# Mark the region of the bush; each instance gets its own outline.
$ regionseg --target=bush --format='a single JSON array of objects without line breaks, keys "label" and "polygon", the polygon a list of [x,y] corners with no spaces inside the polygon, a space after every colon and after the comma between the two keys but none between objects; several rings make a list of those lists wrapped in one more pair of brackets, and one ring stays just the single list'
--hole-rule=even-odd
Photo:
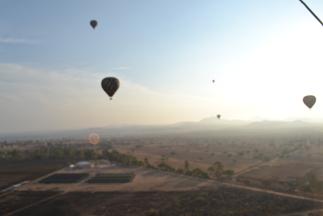
[{"label": "bush", "polygon": [[208,174],[200,169],[199,168],[195,168],[192,172],[191,175],[194,176],[202,178],[209,178]]},{"label": "bush", "polygon": [[230,177],[234,175],[234,171],[232,170],[225,170],[224,172],[223,170],[223,175],[228,176]]},{"label": "bush", "polygon": [[146,212],[145,213],[146,216],[156,216],[160,215],[159,210],[151,208],[152,209],[150,209]]}]

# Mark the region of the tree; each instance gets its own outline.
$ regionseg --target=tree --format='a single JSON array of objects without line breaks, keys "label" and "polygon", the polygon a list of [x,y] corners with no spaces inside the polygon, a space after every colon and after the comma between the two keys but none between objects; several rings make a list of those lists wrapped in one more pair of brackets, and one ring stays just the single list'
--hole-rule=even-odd
[{"label": "tree", "polygon": [[208,174],[200,169],[199,168],[195,168],[194,170],[193,168],[192,175],[193,176],[204,178],[209,178]]},{"label": "tree", "polygon": [[86,149],[84,153],[85,160],[86,159],[91,159],[95,158],[95,152],[91,149]]},{"label": "tree", "polygon": [[189,166],[189,162],[186,160],[185,159],[184,166],[184,172],[185,172],[189,171],[190,167]]},{"label": "tree", "polygon": [[305,179],[305,191],[316,192],[321,192],[323,188],[323,186],[322,182],[319,181],[314,173],[310,172],[306,174]]},{"label": "tree", "polygon": [[182,168],[178,168],[176,171],[177,173],[182,174],[184,173],[184,170]]},{"label": "tree", "polygon": [[229,178],[230,178],[234,175],[234,171],[232,170],[224,170],[223,173],[223,175]]},{"label": "tree", "polygon": [[12,149],[14,150],[10,150],[8,153],[10,156],[9,157],[14,160],[19,160],[21,158],[21,154],[20,153],[17,149]]},{"label": "tree", "polygon": [[151,208],[152,209],[149,209],[146,213],[145,211],[145,216],[156,216],[160,215],[160,214],[159,210]]},{"label": "tree", "polygon": [[221,162],[218,161],[216,162],[208,168],[209,175],[214,177],[214,176],[218,178],[220,178],[222,176],[223,172],[224,171],[223,166]]},{"label": "tree", "polygon": [[165,171],[175,171],[175,169],[171,167],[171,166],[166,163],[164,157],[160,160],[162,161],[158,164],[158,168]]},{"label": "tree", "polygon": [[148,168],[152,167],[151,166],[151,165],[147,157],[145,157],[144,160],[144,166]]}]

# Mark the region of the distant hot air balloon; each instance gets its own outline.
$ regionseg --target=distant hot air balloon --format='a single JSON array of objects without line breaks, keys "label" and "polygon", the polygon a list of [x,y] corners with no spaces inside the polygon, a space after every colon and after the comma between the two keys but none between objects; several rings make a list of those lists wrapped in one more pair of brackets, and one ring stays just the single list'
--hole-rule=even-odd
[{"label": "distant hot air balloon", "polygon": [[312,95],[308,95],[304,97],[303,100],[304,104],[310,109],[313,107],[316,101],[316,97]]},{"label": "distant hot air balloon", "polygon": [[93,29],[95,29],[98,24],[99,23],[95,20],[91,20],[90,23],[90,24]]},{"label": "distant hot air balloon", "polygon": [[112,98],[112,97],[118,89],[120,85],[120,83],[118,79],[114,77],[107,77],[102,80],[101,85],[103,89],[108,95],[110,98],[111,100]]},{"label": "distant hot air balloon", "polygon": [[220,113],[219,115],[218,113],[217,118],[220,119],[221,117]]},{"label": "distant hot air balloon", "polygon": [[215,80],[212,80],[212,83],[215,83]]}]

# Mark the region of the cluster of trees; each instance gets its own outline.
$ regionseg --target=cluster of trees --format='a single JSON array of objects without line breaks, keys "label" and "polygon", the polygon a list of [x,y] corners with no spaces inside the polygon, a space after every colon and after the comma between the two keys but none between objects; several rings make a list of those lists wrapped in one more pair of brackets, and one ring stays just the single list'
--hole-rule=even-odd
[{"label": "cluster of trees", "polygon": [[306,192],[317,193],[322,193],[323,191],[323,182],[318,179],[316,175],[312,172],[308,172],[300,182],[298,182],[299,189],[300,189]]},{"label": "cluster of trees", "polygon": [[198,168],[191,169],[187,160],[184,163],[184,169],[180,168],[176,169],[170,166],[164,158],[162,158],[160,163],[158,165],[158,169],[164,170],[165,171],[174,172],[180,174],[202,178],[209,178],[209,175],[205,172],[202,170]]},{"label": "cluster of trees", "polygon": [[152,166],[149,162],[147,158],[145,158],[144,163],[145,166],[151,168],[157,168],[164,171],[175,172],[181,174],[198,177],[203,178],[215,178],[219,179],[223,177],[230,178],[234,175],[234,171],[229,169],[226,170],[221,162],[218,161],[211,165],[206,172],[198,168],[191,168],[189,163],[186,159],[184,162],[184,168],[180,168],[176,169],[170,166],[167,162],[165,158],[161,158],[161,160],[157,167]]},{"label": "cluster of trees", "polygon": [[110,161],[132,166],[141,166],[152,169],[156,169],[164,171],[177,173],[192,176],[203,178],[209,178],[208,174],[200,169],[199,168],[191,169],[193,170],[190,169],[188,161],[185,161],[185,168],[183,169],[176,169],[171,166],[167,163],[166,158],[162,157],[160,163],[155,166],[150,163],[148,159],[149,158],[146,158],[142,161],[131,155],[124,154],[114,150],[111,151],[103,151],[102,157],[104,158],[108,158]]},{"label": "cluster of trees", "polygon": [[186,160],[183,168],[175,168],[168,164],[166,158],[162,157],[158,165],[152,165],[147,158],[142,161],[132,155],[124,154],[112,149],[109,145],[96,147],[94,146],[81,147],[77,145],[48,145],[46,146],[40,146],[36,148],[18,149],[20,148],[4,149],[0,150],[0,159],[5,160],[45,160],[49,159],[69,161],[104,159],[108,159],[111,161],[130,166],[142,166],[148,168],[177,173],[185,175],[203,178],[219,178],[225,176],[230,177],[235,173],[231,170],[224,170],[223,166],[220,161],[212,164],[206,172],[198,168],[191,168],[189,162]]},{"label": "cluster of trees", "polygon": [[109,159],[110,161],[120,163],[124,165],[133,166],[144,166],[144,162],[139,160],[135,157],[131,155],[123,154],[115,150],[104,150],[100,156],[100,158],[105,159]]},{"label": "cluster of trees", "polygon": [[229,169],[227,170],[225,170],[223,164],[221,162],[217,161],[211,165],[208,169],[208,174],[209,172],[210,177],[217,178],[225,177],[230,178],[234,175],[234,171]]},{"label": "cluster of trees", "polygon": [[58,160],[67,160],[71,161],[82,160],[91,160],[100,157],[103,151],[110,148],[106,146],[99,149],[95,148],[91,146],[85,147],[81,147],[77,145],[53,145],[49,146],[40,146],[33,148],[29,148],[25,149],[21,148],[16,148],[4,149],[0,150],[0,159],[3,160],[45,160],[49,159]]}]

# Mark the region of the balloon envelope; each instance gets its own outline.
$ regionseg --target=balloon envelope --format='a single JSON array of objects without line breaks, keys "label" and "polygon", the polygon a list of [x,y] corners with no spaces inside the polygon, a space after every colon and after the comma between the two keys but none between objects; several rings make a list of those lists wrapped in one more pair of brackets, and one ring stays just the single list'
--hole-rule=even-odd
[{"label": "balloon envelope", "polygon": [[108,95],[110,98],[111,100],[112,98],[112,97],[118,89],[120,85],[120,83],[118,79],[114,77],[107,77],[102,80],[101,85],[103,89]]},{"label": "balloon envelope", "polygon": [[92,20],[91,19],[90,24],[93,29],[95,29],[98,23],[96,20]]},{"label": "balloon envelope", "polygon": [[220,113],[219,115],[218,113],[217,118],[220,119],[221,117]]},{"label": "balloon envelope", "polygon": [[304,104],[309,108],[311,109],[314,105],[316,101],[316,97],[312,95],[308,95],[304,97],[303,100]]}]

